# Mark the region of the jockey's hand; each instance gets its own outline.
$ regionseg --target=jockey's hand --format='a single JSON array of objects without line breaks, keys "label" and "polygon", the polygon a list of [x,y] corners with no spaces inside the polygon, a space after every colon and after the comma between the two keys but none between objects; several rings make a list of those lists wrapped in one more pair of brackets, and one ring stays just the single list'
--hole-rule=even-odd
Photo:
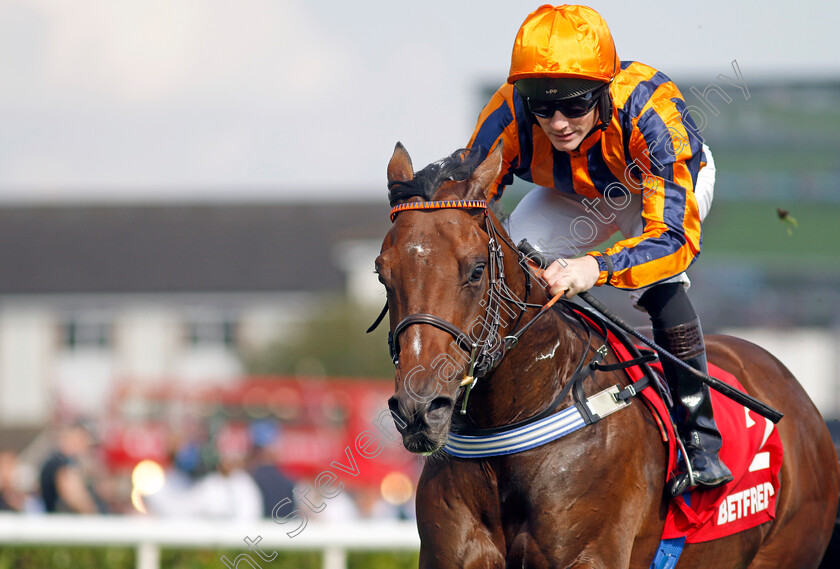
[{"label": "jockey's hand", "polygon": [[542,279],[544,280],[551,295],[554,296],[564,291],[564,298],[570,298],[581,292],[587,291],[594,286],[600,275],[600,269],[597,260],[588,254],[578,258],[564,259],[559,259],[549,265],[542,275]]}]

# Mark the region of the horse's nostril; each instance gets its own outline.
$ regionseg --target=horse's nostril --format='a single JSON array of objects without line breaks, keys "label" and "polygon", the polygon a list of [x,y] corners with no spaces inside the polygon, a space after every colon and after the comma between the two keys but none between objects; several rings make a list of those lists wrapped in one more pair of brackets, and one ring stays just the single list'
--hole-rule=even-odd
[{"label": "horse's nostril", "polygon": [[437,422],[445,420],[450,416],[454,403],[452,399],[448,397],[436,397],[429,405],[426,415],[430,422]]},{"label": "horse's nostril", "polygon": [[404,426],[406,422],[405,418],[401,412],[400,407],[399,401],[396,397],[392,396],[388,401],[388,407],[392,416],[394,419],[397,426],[403,425]]}]

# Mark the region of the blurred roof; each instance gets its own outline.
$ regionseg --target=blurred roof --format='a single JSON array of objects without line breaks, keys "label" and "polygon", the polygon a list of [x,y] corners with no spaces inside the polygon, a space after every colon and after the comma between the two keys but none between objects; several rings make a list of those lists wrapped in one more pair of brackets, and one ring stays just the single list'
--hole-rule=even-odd
[{"label": "blurred roof", "polygon": [[17,427],[3,426],[0,430],[0,452],[8,452],[17,453],[21,451],[34,441],[43,430],[38,427]]},{"label": "blurred roof", "polygon": [[340,289],[345,278],[333,255],[337,244],[348,239],[380,239],[388,228],[387,201],[379,203],[303,204],[256,203],[242,204],[0,206],[0,266],[4,275],[0,282],[0,294],[175,292],[260,292]]}]

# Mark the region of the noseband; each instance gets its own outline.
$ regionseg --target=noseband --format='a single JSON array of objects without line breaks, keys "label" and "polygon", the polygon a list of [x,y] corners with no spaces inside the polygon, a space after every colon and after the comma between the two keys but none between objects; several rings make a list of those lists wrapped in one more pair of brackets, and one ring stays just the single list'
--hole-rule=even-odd
[{"label": "noseband", "polygon": [[[452,200],[446,201],[412,202],[401,204],[392,208],[390,215],[392,223],[400,212],[410,210],[424,210],[454,208],[459,209],[483,209],[489,237],[488,244],[489,259],[488,268],[489,283],[485,314],[482,331],[475,340],[457,326],[435,315],[426,313],[414,313],[403,318],[388,335],[389,349],[394,366],[398,365],[400,351],[399,336],[409,325],[422,324],[434,326],[452,335],[458,346],[470,354],[469,368],[463,386],[489,374],[500,362],[509,349],[515,346],[521,334],[533,323],[534,319],[513,334],[499,338],[498,333],[501,326],[501,300],[517,306],[519,312],[511,329],[515,329],[527,308],[541,308],[541,305],[527,303],[531,288],[531,274],[525,262],[526,257],[508,240],[499,232],[487,210],[487,202],[483,200]],[[504,264],[503,242],[519,255],[519,264],[526,276],[526,293],[524,301],[517,298],[505,282]],[[389,308],[387,303],[377,319],[367,331],[372,332],[383,319]]]}]

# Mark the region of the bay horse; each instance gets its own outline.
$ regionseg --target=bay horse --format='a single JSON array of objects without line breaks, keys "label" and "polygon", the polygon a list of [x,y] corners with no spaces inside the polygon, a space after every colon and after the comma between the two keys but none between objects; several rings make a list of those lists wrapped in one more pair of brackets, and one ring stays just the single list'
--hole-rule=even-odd
[{"label": "bay horse", "polygon": [[[398,143],[387,169],[393,222],[376,260],[376,273],[386,289],[391,332],[389,342],[395,365],[395,393],[388,404],[407,451],[428,455],[418,484],[416,500],[421,569],[649,568],[661,536],[669,498],[664,490],[667,455],[656,421],[640,402],[555,441],[522,452],[486,458],[457,458],[441,451],[451,436],[465,429],[492,429],[553,411],[582,362],[597,358],[584,326],[564,308],[540,312],[550,298],[521,262],[521,255],[486,202],[502,163],[498,147],[483,160],[475,153],[460,151],[415,173],[408,152]],[[750,394],[782,410],[786,416],[777,426],[785,451],[774,520],[730,537],[684,546],[679,568],[816,569],[832,532],[840,482],[837,457],[822,417],[792,374],[766,350],[734,337],[711,335],[706,338],[709,360],[735,375]],[[587,383],[586,396],[627,380],[621,371],[595,373]]]}]

